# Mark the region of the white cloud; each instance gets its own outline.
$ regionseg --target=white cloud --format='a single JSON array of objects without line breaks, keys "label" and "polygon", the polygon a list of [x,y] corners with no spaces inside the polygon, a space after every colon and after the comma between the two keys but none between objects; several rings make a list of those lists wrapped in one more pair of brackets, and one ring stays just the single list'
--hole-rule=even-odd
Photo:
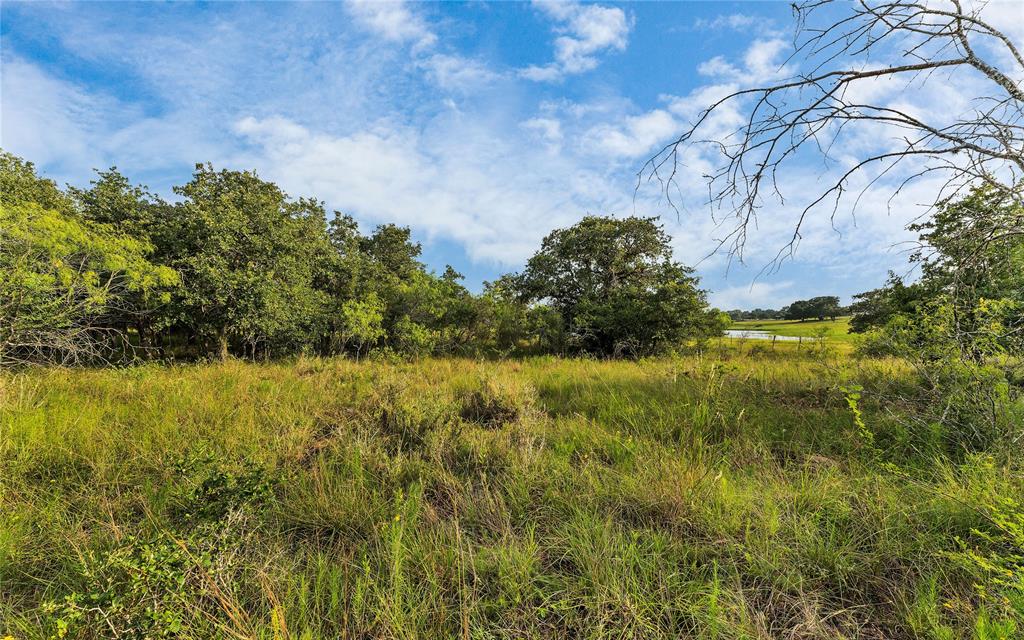
[{"label": "white cloud", "polygon": [[554,64],[550,64],[545,66],[538,66],[534,65],[521,69],[519,75],[525,79],[540,82],[553,82],[563,77],[563,70],[558,66]]},{"label": "white cloud", "polygon": [[6,54],[0,81],[2,104],[0,123],[0,146],[46,168],[48,175],[59,182],[81,184],[94,168],[105,168],[115,164],[124,169],[140,172],[160,172],[172,167],[188,166],[199,159],[218,159],[219,149],[216,130],[205,130],[200,122],[180,111],[172,111],[160,118],[147,117],[141,109],[110,96],[91,92],[79,85],[53,76],[34,64]]},{"label": "white cloud", "polygon": [[[618,105],[614,108],[591,109],[589,113],[598,115],[598,123],[588,127],[582,135],[585,146],[589,149],[614,159],[643,160],[680,134],[686,125],[694,121],[709,104],[733,92],[739,87],[735,84],[712,84],[699,87],[685,97],[666,95],[659,97],[667,105],[663,108],[656,108],[638,115],[627,115],[628,106]],[[704,124],[704,131],[713,136],[726,135],[745,121],[739,104],[728,103],[711,114]],[[687,150],[684,155],[690,162],[700,163],[702,169],[710,169],[692,150]],[[572,114],[578,118],[588,114],[587,109],[577,104]]]},{"label": "white cloud", "polygon": [[519,124],[526,130],[535,132],[548,142],[554,144],[561,142],[563,135],[561,128],[561,123],[558,119],[551,118],[536,117],[525,121]]},{"label": "white cloud", "polygon": [[699,29],[722,29],[745,30],[753,27],[764,21],[756,16],[744,14],[729,14],[727,15],[719,15],[712,19],[700,18],[695,21],[695,27]]},{"label": "white cloud", "polygon": [[747,50],[745,54],[744,59],[748,72],[756,77],[770,77],[780,72],[779,54],[792,45],[779,38],[755,40]]},{"label": "white cloud", "polygon": [[680,125],[669,112],[661,109],[656,109],[639,116],[626,117],[622,125],[600,125],[592,129],[588,135],[591,144],[600,151],[616,157],[636,158],[651,153],[654,147],[679,131]]},{"label": "white cloud", "polygon": [[[982,18],[992,26],[1004,32],[1015,44],[1019,49],[1024,43],[1024,8],[1018,0],[970,0],[964,3],[965,10],[970,11],[978,9]],[[1004,49],[1002,44],[991,43],[1000,49]]]},{"label": "white cloud", "polygon": [[717,15],[712,18],[697,18],[693,24],[693,30],[707,32],[718,32],[731,31],[743,33],[754,33],[769,37],[776,37],[783,35],[773,20],[762,15],[755,15],[739,13]]},{"label": "white cloud", "polygon": [[410,42],[420,48],[430,47],[436,43],[437,37],[422,18],[411,10],[406,2],[383,0],[349,0],[346,4],[349,12],[363,25],[388,40],[404,43]]},{"label": "white cloud", "polygon": [[418,63],[421,68],[425,69],[435,84],[444,89],[463,91],[475,89],[488,84],[500,78],[500,74],[496,73],[481,61],[450,54],[434,54],[425,58]]},{"label": "white cloud", "polygon": [[781,38],[754,39],[743,54],[743,66],[738,66],[723,56],[716,56],[699,64],[697,70],[699,74],[718,80],[763,85],[772,80],[788,75],[792,69],[782,66],[779,55],[792,45]]},{"label": "white cloud", "polygon": [[735,66],[727,61],[726,56],[716,56],[698,64],[697,69],[698,73],[704,76],[713,77],[734,77],[740,75],[740,70]]},{"label": "white cloud", "polygon": [[630,20],[622,9],[592,4],[581,4],[577,2],[563,2],[543,1],[534,3],[541,11],[557,23],[555,33],[559,34],[554,41],[555,61],[543,66],[533,65],[521,70],[520,75],[527,79],[537,81],[554,81],[568,74],[579,74],[596,68],[600,64],[596,55],[606,50],[625,50],[632,25]]},{"label": "white cloud", "polygon": [[78,122],[86,121],[91,128],[100,124],[94,114],[112,106],[72,85],[53,78],[34,65],[15,58],[5,57],[1,76],[3,101],[0,135],[3,147],[17,152],[42,165],[57,163],[75,163],[94,159],[96,155],[85,136],[81,135]]},{"label": "white cloud", "polygon": [[439,38],[422,16],[412,10],[409,2],[384,0],[347,0],[346,7],[358,22],[386,40],[402,44],[413,43],[411,51],[415,67],[426,72],[427,77],[438,87],[447,91],[470,92],[481,88],[500,78],[501,74],[494,71],[483,61],[453,53],[436,53]]},{"label": "white cloud", "polygon": [[[104,68],[131,89],[122,100],[141,107],[150,117],[165,118],[168,113],[178,114],[184,126],[222,131],[222,123],[236,117],[235,106],[258,104],[269,111],[285,110],[304,119],[316,119],[326,126],[358,126],[366,117],[379,117],[379,107],[374,103],[382,93],[380,78],[390,76],[398,87],[404,87],[412,71],[397,46],[382,46],[378,38],[367,38],[340,7],[324,5],[322,11],[312,4],[273,5],[286,13],[271,23],[257,7],[219,5],[208,20],[176,21],[172,30],[167,27],[170,17],[151,6],[160,19],[133,20],[111,4],[104,12],[99,5],[67,5],[63,11],[46,12],[50,31],[72,55]],[[315,11],[319,20],[311,20],[307,12]]]},{"label": "white cloud", "polygon": [[[461,243],[472,258],[487,263],[514,266],[522,263],[537,247],[541,238],[551,229],[572,223],[587,211],[620,211],[627,200],[607,188],[607,179],[598,178],[570,162],[488,128],[466,123],[461,116],[437,119],[425,129],[382,123],[372,129],[345,136],[320,133],[280,116],[265,118],[246,117],[237,122],[234,130],[252,145],[252,151],[244,160],[244,166],[256,166],[262,175],[279,183],[292,195],[315,194],[331,207],[356,214],[363,221],[406,224],[430,238],[441,237]],[[516,167],[515,171],[494,170],[498,167]]]}]

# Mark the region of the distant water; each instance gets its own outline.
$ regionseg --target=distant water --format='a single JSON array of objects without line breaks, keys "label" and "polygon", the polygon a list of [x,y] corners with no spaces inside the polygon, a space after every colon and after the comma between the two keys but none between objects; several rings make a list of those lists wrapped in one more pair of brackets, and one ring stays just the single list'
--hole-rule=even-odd
[{"label": "distant water", "polygon": [[799,341],[800,337],[778,335],[762,330],[724,330],[724,336],[732,338],[762,340],[770,340],[775,339],[779,341]]}]

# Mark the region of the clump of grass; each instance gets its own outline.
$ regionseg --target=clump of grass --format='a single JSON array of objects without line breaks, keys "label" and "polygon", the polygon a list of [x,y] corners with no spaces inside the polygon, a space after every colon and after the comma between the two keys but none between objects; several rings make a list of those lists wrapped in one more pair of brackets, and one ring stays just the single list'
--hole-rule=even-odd
[{"label": "clump of grass", "polygon": [[454,417],[454,409],[449,395],[416,387],[401,379],[387,379],[382,381],[364,406],[364,411],[376,425],[380,433],[400,450],[414,450],[423,447],[429,434],[450,424]]},{"label": "clump of grass", "polygon": [[537,392],[530,383],[516,376],[500,375],[490,372],[481,377],[477,387],[462,394],[460,415],[464,420],[475,423],[487,428],[497,428],[517,421],[536,412]]}]

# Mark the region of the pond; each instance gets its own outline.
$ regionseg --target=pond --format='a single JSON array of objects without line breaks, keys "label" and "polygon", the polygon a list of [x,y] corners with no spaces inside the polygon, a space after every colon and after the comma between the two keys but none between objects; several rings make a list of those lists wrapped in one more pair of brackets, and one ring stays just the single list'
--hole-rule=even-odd
[{"label": "pond", "polygon": [[786,336],[774,334],[763,330],[725,330],[723,334],[726,337],[742,339],[768,340],[789,341],[800,341],[800,338],[795,336]]}]

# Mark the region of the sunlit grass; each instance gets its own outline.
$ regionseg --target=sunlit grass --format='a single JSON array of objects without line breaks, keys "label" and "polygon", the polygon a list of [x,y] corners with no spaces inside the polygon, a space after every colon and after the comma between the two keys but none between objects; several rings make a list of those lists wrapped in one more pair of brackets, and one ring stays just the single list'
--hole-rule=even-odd
[{"label": "sunlit grass", "polygon": [[[727,344],[712,353],[637,362],[546,359],[500,362],[439,359],[397,364],[314,359],[259,365],[246,363],[97,370],[39,369],[0,377],[0,635],[40,639],[67,629],[68,637],[100,638],[150,625],[175,637],[312,638],[366,637],[865,638],[971,637],[981,618],[1003,624],[1009,605],[980,597],[974,585],[985,578],[954,559],[963,548],[1006,549],[974,533],[990,530],[984,506],[998,497],[1021,499],[1021,474],[1008,462],[976,457],[951,459],[880,404],[879,398],[913,394],[913,373],[899,360],[852,360],[827,350],[758,350]],[[861,409],[875,441],[863,441],[844,398],[851,385],[863,387]]]}]

